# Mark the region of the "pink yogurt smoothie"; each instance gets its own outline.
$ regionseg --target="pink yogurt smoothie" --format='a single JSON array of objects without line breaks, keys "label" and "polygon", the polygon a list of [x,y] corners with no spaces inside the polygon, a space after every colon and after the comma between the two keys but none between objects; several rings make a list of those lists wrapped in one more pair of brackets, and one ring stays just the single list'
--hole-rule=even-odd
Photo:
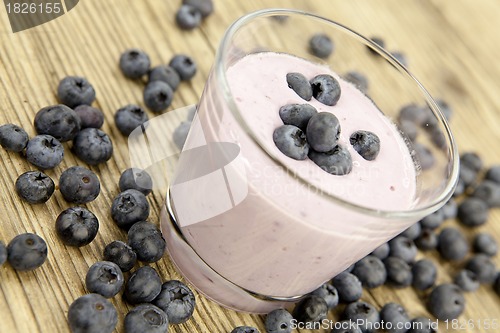
[{"label": "pink yogurt smoothie", "polygon": [[[405,141],[393,123],[379,111],[370,99],[327,67],[291,55],[265,52],[245,56],[227,68],[226,77],[232,99],[238,110],[236,117],[230,110],[215,82],[213,73],[198,106],[198,112],[184,149],[191,149],[211,142],[231,142],[239,146],[239,153],[220,179],[221,186],[214,185],[214,180],[197,179],[196,190],[171,187],[171,201],[181,234],[205,263],[230,282],[253,293],[276,297],[292,297],[310,292],[370,252],[376,247],[399,233],[415,221],[408,218],[388,218],[382,215],[368,214],[355,206],[387,211],[401,211],[414,206],[416,187],[415,167]],[[278,112],[280,107],[291,103],[310,103],[320,112],[331,112],[339,119],[341,126],[340,144],[348,148],[353,160],[353,169],[348,175],[338,176],[327,173],[310,160],[297,161],[286,156],[277,149],[272,138],[274,129],[283,124]],[[290,72],[299,72],[310,79],[319,74],[330,74],[339,80],[342,92],[340,99],[335,106],[327,106],[314,99],[305,102],[287,85],[286,74]],[[378,134],[381,144],[380,153],[374,161],[366,161],[350,146],[349,137],[355,130],[367,130]],[[204,285],[204,276],[196,272],[182,256],[169,249],[173,259],[194,285]],[[182,178],[182,170],[190,170],[200,164],[211,162],[197,160],[195,154],[181,155],[178,176]],[[226,202],[229,208],[219,207],[221,201]],[[212,213],[199,215],[199,210]]]}]

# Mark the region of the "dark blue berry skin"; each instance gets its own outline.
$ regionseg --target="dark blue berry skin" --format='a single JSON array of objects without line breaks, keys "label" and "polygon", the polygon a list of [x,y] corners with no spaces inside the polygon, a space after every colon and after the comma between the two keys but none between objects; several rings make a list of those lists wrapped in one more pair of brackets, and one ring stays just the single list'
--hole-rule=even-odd
[{"label": "dark blue berry skin", "polygon": [[500,184],[490,180],[483,180],[474,190],[472,196],[480,199],[484,201],[490,208],[495,207],[500,207]]},{"label": "dark blue berry skin", "polygon": [[486,233],[478,233],[475,237],[473,241],[473,248],[476,253],[481,253],[491,257],[496,255],[498,251],[498,247],[496,239],[490,234]]},{"label": "dark blue berry skin", "polygon": [[334,286],[329,283],[326,283],[309,294],[319,296],[323,298],[327,304],[328,309],[332,309],[334,308],[338,305],[339,299],[339,298],[337,290]]},{"label": "dark blue berry skin", "polygon": [[100,261],[93,264],[88,270],[85,281],[87,290],[91,293],[96,293],[101,295],[106,298],[110,298],[118,294],[124,283],[124,278],[121,270],[115,263],[106,261]]},{"label": "dark blue berry skin", "polygon": [[464,188],[467,188],[473,184],[474,184],[477,178],[478,174],[478,172],[466,166],[461,164],[459,170],[459,181],[462,181],[464,185]]},{"label": "dark blue berry skin", "polygon": [[19,176],[16,181],[15,186],[16,192],[19,196],[21,198],[27,202],[33,204],[37,204],[46,202],[50,198],[53,193],[55,189],[55,185],[53,181],[50,177],[43,173],[38,171],[28,171]]},{"label": "dark blue berry skin", "polygon": [[129,311],[125,317],[124,322],[125,333],[164,333],[168,332],[168,324],[169,324],[167,316],[164,311],[151,304],[142,304]]},{"label": "dark blue berry skin", "polygon": [[175,144],[179,150],[182,150],[188,135],[192,122],[193,121],[184,121],[180,123],[180,125],[174,130],[173,135],[173,140]]},{"label": "dark blue berry skin", "polygon": [[452,219],[456,218],[458,211],[458,206],[457,201],[453,198],[452,198],[446,202],[444,206],[440,209],[442,212],[444,220]]},{"label": "dark blue berry skin", "polygon": [[357,152],[366,160],[371,161],[375,159],[378,155],[380,150],[380,140],[378,136],[374,133],[369,131],[359,130],[350,135],[350,143]]},{"label": "dark blue berry skin", "polygon": [[78,105],[74,110],[80,119],[81,123],[81,129],[88,128],[101,128],[104,122],[104,115],[101,110],[88,105]]},{"label": "dark blue berry skin", "polygon": [[368,90],[369,85],[367,77],[363,74],[357,71],[349,71],[344,75],[344,79],[351,83],[358,89],[362,92],[366,94]]},{"label": "dark blue berry skin", "polygon": [[457,318],[463,311],[465,307],[465,300],[461,290],[456,284],[443,284],[434,288],[429,296],[427,303],[427,308],[433,316],[440,320],[451,320]]},{"label": "dark blue berry skin", "polygon": [[488,212],[489,208],[486,202],[480,198],[474,197],[469,197],[462,201],[458,208],[457,216],[459,221],[464,225],[470,227],[476,227],[485,224],[488,218]]},{"label": "dark blue berry skin", "polygon": [[453,197],[455,198],[461,195],[465,192],[466,188],[465,184],[463,180],[459,178],[455,189],[453,193]]},{"label": "dark blue berry skin", "polygon": [[312,149],[309,152],[308,157],[316,164],[322,169],[327,172],[334,175],[346,175],[352,171],[352,158],[348,150],[344,146],[338,145],[330,151],[325,153],[319,153]]},{"label": "dark blue berry skin", "polygon": [[74,166],[65,170],[61,175],[59,181],[59,189],[64,199],[69,202],[79,204],[87,203],[93,201],[100,194],[100,181],[94,172],[84,167],[78,166]]},{"label": "dark blue berry skin", "polygon": [[421,224],[417,222],[418,223],[415,223],[400,234],[402,236],[413,241],[419,237],[421,233],[422,229],[422,228]]},{"label": "dark blue berry skin", "polygon": [[330,56],[334,49],[334,44],[330,37],[323,33],[319,33],[312,36],[309,40],[309,49],[310,53],[320,58],[325,59]]},{"label": "dark blue berry skin", "polygon": [[68,76],[61,80],[58,86],[57,93],[59,102],[73,109],[78,106],[83,104],[88,105],[92,104],[96,97],[96,93],[93,87],[86,78],[77,76]]},{"label": "dark blue berry skin", "polygon": [[40,109],[37,113],[34,119],[34,125],[38,134],[47,134],[52,136],[61,142],[65,142],[73,139],[80,130],[81,128],[81,120],[74,110],[65,105],[60,104],[58,105],[50,106]]},{"label": "dark blue berry skin", "polygon": [[337,144],[341,130],[339,121],[337,117],[331,113],[327,112],[321,112],[313,115],[309,120],[306,129],[307,140],[312,149],[313,149],[317,152],[330,152]]},{"label": "dark blue berry skin", "polygon": [[179,75],[175,69],[169,66],[165,65],[161,65],[152,68],[148,74],[148,82],[158,81],[162,81],[166,83],[171,87],[174,92],[179,85],[181,80]]},{"label": "dark blue berry skin", "polygon": [[292,333],[292,323],[293,317],[287,310],[283,309],[276,309],[267,314],[265,320],[265,328],[267,333]]},{"label": "dark blue berry skin", "polygon": [[112,141],[106,133],[96,128],[87,128],[80,131],[73,140],[73,145],[72,149],[76,156],[89,165],[95,165],[106,162],[111,158],[113,151]]},{"label": "dark blue berry skin", "polygon": [[423,218],[420,222],[422,228],[426,229],[430,229],[432,230],[437,228],[442,225],[445,219],[444,218],[444,211],[440,209],[433,213]]},{"label": "dark blue berry skin", "polygon": [[321,297],[314,295],[308,295],[297,303],[294,308],[292,313],[293,317],[298,322],[305,323],[320,322],[326,318],[328,310],[328,307],[325,300]]},{"label": "dark blue berry skin", "polygon": [[253,327],[247,326],[237,326],[239,327],[235,327],[231,332],[232,333],[259,333],[258,329]]},{"label": "dark blue berry skin", "polygon": [[469,251],[469,246],[467,241],[465,237],[461,231],[455,228],[451,227],[446,228],[442,229],[438,237],[438,244],[437,248],[441,256],[446,260],[458,261],[463,259]]},{"label": "dark blue berry skin", "polygon": [[187,81],[191,79],[195,75],[197,70],[197,66],[193,59],[187,55],[181,54],[176,55],[170,60],[169,65],[176,70],[180,77],[182,81]]},{"label": "dark blue berry skin", "polygon": [[359,301],[348,304],[346,307],[343,314],[344,318],[350,320],[354,322],[358,322],[363,323],[358,326],[363,333],[375,333],[374,327],[376,323],[380,322],[380,315],[374,306],[366,302],[362,301]]},{"label": "dark blue berry skin", "polygon": [[129,189],[118,194],[113,200],[111,208],[111,217],[118,227],[127,230],[135,223],[137,222],[146,220],[150,212],[150,206],[144,194],[137,190],[133,189]]},{"label": "dark blue berry skin", "polygon": [[453,282],[458,286],[464,291],[467,292],[471,292],[475,291],[480,288],[480,283],[478,280],[477,275],[473,272],[469,270],[465,269],[461,269],[455,276]]},{"label": "dark blue berry skin", "polygon": [[116,240],[110,243],[105,247],[103,255],[103,259],[114,263],[118,265],[122,272],[127,272],[131,270],[134,266],[137,261],[137,255],[129,245],[121,241]]},{"label": "dark blue berry skin", "polygon": [[136,252],[138,260],[150,263],[155,262],[162,258],[165,251],[166,244],[160,230],[152,223],[146,221],[142,221],[134,224],[128,232],[128,245]]},{"label": "dark blue berry skin", "polygon": [[289,88],[291,88],[298,96],[307,101],[311,101],[313,94],[312,87],[309,81],[303,74],[295,72],[290,72],[292,73],[287,73],[286,78],[287,83]]},{"label": "dark blue berry skin", "polygon": [[362,284],[360,280],[353,274],[346,272],[342,272],[333,278],[331,282],[332,284],[337,290],[339,297],[339,301],[345,303],[355,302],[361,298],[362,292]]},{"label": "dark blue berry skin", "polygon": [[433,167],[436,161],[434,156],[429,148],[422,144],[418,142],[414,144],[414,153],[419,165],[420,166],[422,170],[427,170]]},{"label": "dark blue berry skin", "polygon": [[122,134],[126,136],[130,135],[135,128],[142,125],[149,120],[149,118],[145,111],[138,105],[129,104],[117,110],[114,117],[115,123],[118,129]]},{"label": "dark blue berry skin", "polygon": [[402,288],[411,285],[413,278],[412,271],[410,266],[407,262],[402,259],[397,257],[390,256],[383,261],[386,268],[387,274],[387,283],[395,287]]},{"label": "dark blue berry skin", "polygon": [[448,121],[450,121],[452,117],[453,111],[450,105],[445,101],[441,99],[435,99],[435,101],[438,106],[440,110]]},{"label": "dark blue berry skin", "polygon": [[384,265],[382,261],[377,257],[372,255],[368,255],[357,262],[354,267],[352,273],[353,274],[358,277],[364,287],[369,288],[375,288],[384,284],[387,278],[387,273]]},{"label": "dark blue berry skin", "polygon": [[410,141],[414,142],[416,139],[418,135],[418,130],[416,125],[412,122],[405,120],[400,120],[398,126],[399,130],[403,133],[404,136],[407,136]]},{"label": "dark blue berry skin", "polygon": [[10,151],[19,152],[23,151],[27,145],[29,140],[29,137],[25,130],[17,125],[13,124],[5,124],[0,127],[0,145],[5,149]]},{"label": "dark blue berry skin", "polygon": [[321,74],[310,80],[310,82],[312,89],[313,97],[321,103],[330,106],[335,106],[339,99],[341,95],[341,91],[340,86],[337,80],[331,76],[327,74]]},{"label": "dark blue berry skin", "polygon": [[363,333],[361,329],[358,327],[356,323],[350,320],[344,320],[336,322],[334,327],[330,333]]},{"label": "dark blue berry skin", "polygon": [[425,290],[432,287],[435,283],[437,278],[437,269],[435,264],[431,260],[427,259],[421,259],[413,264],[412,269],[412,273],[413,277],[412,284],[415,289],[420,290]]},{"label": "dark blue berry skin", "polygon": [[120,57],[119,66],[123,74],[127,77],[133,79],[138,79],[147,73],[150,67],[150,59],[147,53],[141,50],[136,48],[125,50]]},{"label": "dark blue berry skin", "polygon": [[152,112],[156,113],[160,113],[168,108],[171,104],[174,96],[174,92],[170,86],[166,83],[162,81],[153,81],[148,83],[144,89],[143,95],[143,99],[145,104]]},{"label": "dark blue berry skin", "polygon": [[417,317],[411,320],[411,326],[407,333],[437,333],[437,332],[433,327],[433,323],[430,318],[421,317]]},{"label": "dark blue berry skin", "polygon": [[276,146],[281,152],[287,156],[296,160],[303,160],[307,158],[309,151],[309,145],[307,142],[306,136],[303,131],[299,128],[295,126],[291,125],[282,125],[274,130],[273,135],[273,140]]},{"label": "dark blue berry skin", "polygon": [[408,121],[418,126],[421,126],[425,124],[428,118],[428,111],[424,107],[414,104],[408,104],[401,108],[399,112],[398,119],[400,123],[404,121]]},{"label": "dark blue berry skin", "polygon": [[412,263],[415,258],[417,253],[417,249],[413,241],[403,236],[397,236],[389,242],[390,250],[390,255],[395,257],[399,257],[408,263]]},{"label": "dark blue berry skin", "polygon": [[156,271],[156,270],[149,266],[143,266],[134,271],[126,283],[124,294],[127,301],[132,304],[145,303],[151,302],[160,294],[162,285],[160,277]]},{"label": "dark blue berry skin", "polygon": [[434,231],[430,229],[423,229],[420,236],[414,241],[416,245],[420,250],[425,251],[432,250],[436,248],[438,243],[438,237]]},{"label": "dark blue berry skin", "polygon": [[7,248],[6,247],[2,241],[0,241],[0,268],[6,261],[8,256],[7,252]]},{"label": "dark blue berry skin", "polygon": [[388,257],[390,252],[390,248],[389,243],[383,243],[374,250],[371,254],[372,255],[382,260]]},{"label": "dark blue berry skin", "polygon": [[182,4],[186,5],[190,5],[196,8],[201,14],[203,18],[207,17],[208,16],[213,12],[214,8],[212,0],[182,0]]},{"label": "dark blue berry skin", "polygon": [[500,165],[495,165],[493,166],[492,166],[486,171],[485,175],[485,179],[493,181],[498,184],[500,184]]},{"label": "dark blue berry skin", "polygon": [[404,66],[406,67],[408,66],[408,62],[407,58],[405,54],[399,51],[394,51],[390,53],[392,54],[391,55],[397,60]]},{"label": "dark blue berry skin", "polygon": [[99,227],[99,223],[97,217],[92,212],[85,208],[76,206],[69,208],[61,212],[57,218],[55,226],[57,234],[63,243],[69,246],[81,247],[87,245],[93,241],[97,234]]},{"label": "dark blue berry skin", "polygon": [[496,277],[497,271],[495,265],[489,256],[482,254],[476,254],[469,259],[466,264],[465,268],[476,274],[477,278],[480,283],[489,284],[493,283]]},{"label": "dark blue berry skin", "polygon": [[480,172],[483,167],[483,162],[481,158],[477,153],[473,152],[465,152],[467,153],[463,153],[460,157],[460,165],[468,168],[476,172]]},{"label": "dark blue berry skin", "polygon": [[10,242],[7,247],[8,257],[9,264],[16,270],[21,271],[26,271],[33,270],[41,266],[45,261],[47,257],[47,244],[40,236],[30,233],[25,233],[15,236]]},{"label": "dark blue berry skin", "polygon": [[317,114],[317,110],[309,104],[289,104],[281,107],[279,111],[280,117],[285,125],[291,125],[295,126],[299,128],[303,131],[306,131],[307,125],[310,119],[313,115]]},{"label": "dark blue berry skin", "polygon": [[134,189],[139,191],[145,195],[151,194],[153,184],[150,175],[144,170],[136,168],[129,168],[124,171],[121,175],[119,181],[119,187],[122,192],[129,189]]},{"label": "dark blue berry skin", "polygon": [[183,3],[178,10],[175,17],[177,26],[182,29],[187,30],[191,30],[199,26],[201,23],[202,16],[200,11],[193,6],[184,4]]},{"label": "dark blue berry skin", "polygon": [[29,162],[37,167],[41,169],[51,169],[59,165],[62,160],[64,156],[64,149],[62,145],[58,140],[51,136],[43,134],[44,135],[38,135],[30,139],[27,145],[26,150],[26,157]]},{"label": "dark blue berry skin", "polygon": [[166,282],[161,286],[161,290],[159,294],[153,302],[157,306],[164,311],[167,315],[169,322],[175,324],[179,324],[187,321],[192,315],[194,311],[196,303],[195,296],[189,287],[180,281],[176,280],[171,280]]},{"label": "dark blue berry skin", "polygon": [[117,312],[112,303],[102,296],[98,294],[87,294],[80,297],[73,302],[69,308],[68,313],[68,321],[72,333],[112,333],[116,326],[118,319]]},{"label": "dark blue berry skin", "polygon": [[380,318],[383,322],[388,323],[392,323],[386,326],[391,328],[386,330],[389,333],[406,333],[410,324],[410,319],[406,311],[402,305],[395,303],[387,303],[381,308],[380,313]]},{"label": "dark blue berry skin", "polygon": [[[372,42],[376,44],[382,48],[386,47],[385,46],[385,40],[380,37],[376,36],[372,36],[370,39]],[[369,46],[368,49],[372,54],[378,55],[378,53],[371,48]]]}]

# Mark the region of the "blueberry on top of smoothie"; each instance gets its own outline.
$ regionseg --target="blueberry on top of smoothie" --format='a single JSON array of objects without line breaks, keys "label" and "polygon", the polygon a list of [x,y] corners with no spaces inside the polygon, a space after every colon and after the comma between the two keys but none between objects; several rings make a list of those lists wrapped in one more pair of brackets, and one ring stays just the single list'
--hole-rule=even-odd
[{"label": "blueberry on top of smoothie", "polygon": [[378,136],[374,133],[369,131],[359,130],[355,132],[350,136],[350,142],[354,149],[366,160],[370,161],[374,160],[377,156],[380,150],[380,140]]},{"label": "blueberry on top of smoothie", "polygon": [[337,144],[341,131],[339,119],[334,114],[327,112],[320,112],[311,117],[307,125],[306,134],[308,142],[313,149],[318,152],[327,152],[332,150]]},{"label": "blueberry on top of smoothie", "polygon": [[293,72],[286,74],[286,78],[289,88],[293,89],[301,98],[307,101],[310,101],[313,95],[313,93],[311,85],[307,79],[304,75],[300,73]]},{"label": "blueberry on top of smoothie", "polygon": [[273,139],[275,144],[281,152],[287,156],[297,160],[302,160],[306,159],[309,151],[309,144],[307,143],[306,136],[303,131],[299,128],[295,126],[291,125],[284,125],[279,127],[274,131],[273,135]]},{"label": "blueberry on top of smoothie", "polygon": [[312,105],[308,104],[288,104],[281,107],[279,111],[279,115],[285,125],[293,125],[298,127],[305,132],[308,122],[313,115],[317,114],[317,110]]},{"label": "blueberry on top of smoothie", "polygon": [[314,77],[310,82],[312,89],[312,94],[315,99],[324,104],[330,106],[335,106],[340,98],[341,92],[340,84],[335,78],[330,75],[326,74],[322,74]]}]

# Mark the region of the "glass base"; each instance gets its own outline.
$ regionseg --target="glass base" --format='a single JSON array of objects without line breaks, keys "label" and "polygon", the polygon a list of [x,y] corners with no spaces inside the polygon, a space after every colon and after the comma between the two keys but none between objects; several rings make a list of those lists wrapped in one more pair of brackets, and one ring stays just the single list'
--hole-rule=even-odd
[{"label": "glass base", "polygon": [[161,226],[164,238],[166,239],[167,249],[172,260],[177,269],[195,289],[211,300],[227,308],[248,313],[265,314],[277,308],[290,308],[305,295],[283,298],[256,294],[238,286],[220,275],[214,270],[201,258],[198,255],[191,246],[187,243],[177,225],[175,215],[171,207],[169,194],[167,194],[166,203],[161,212]]}]

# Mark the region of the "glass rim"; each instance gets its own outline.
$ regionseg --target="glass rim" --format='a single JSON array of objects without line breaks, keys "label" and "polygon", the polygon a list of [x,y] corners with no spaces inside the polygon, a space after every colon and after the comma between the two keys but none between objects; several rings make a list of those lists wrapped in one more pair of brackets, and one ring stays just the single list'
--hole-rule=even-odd
[{"label": "glass rim", "polygon": [[[393,219],[410,218],[414,216],[425,216],[437,210],[450,199],[458,182],[459,166],[459,158],[457,146],[448,123],[436,102],[422,84],[395,58],[376,43],[342,24],[321,16],[300,10],[283,8],[266,8],[249,13],[235,20],[226,30],[216,50],[213,68],[218,89],[222,89],[222,94],[229,109],[239,124],[255,144],[277,165],[294,174],[294,179],[327,197],[335,203],[371,216]],[[446,138],[449,143],[448,152],[452,162],[449,180],[439,196],[423,207],[411,208],[404,210],[380,210],[360,205],[323,191],[295,173],[265,148],[253,131],[244,121],[235,102],[227,80],[224,64],[224,59],[234,34],[242,27],[256,18],[274,16],[284,16],[291,15],[309,17],[335,27],[350,36],[362,42],[393,65],[396,69],[414,83],[421,93],[433,114],[442,128]]]}]

